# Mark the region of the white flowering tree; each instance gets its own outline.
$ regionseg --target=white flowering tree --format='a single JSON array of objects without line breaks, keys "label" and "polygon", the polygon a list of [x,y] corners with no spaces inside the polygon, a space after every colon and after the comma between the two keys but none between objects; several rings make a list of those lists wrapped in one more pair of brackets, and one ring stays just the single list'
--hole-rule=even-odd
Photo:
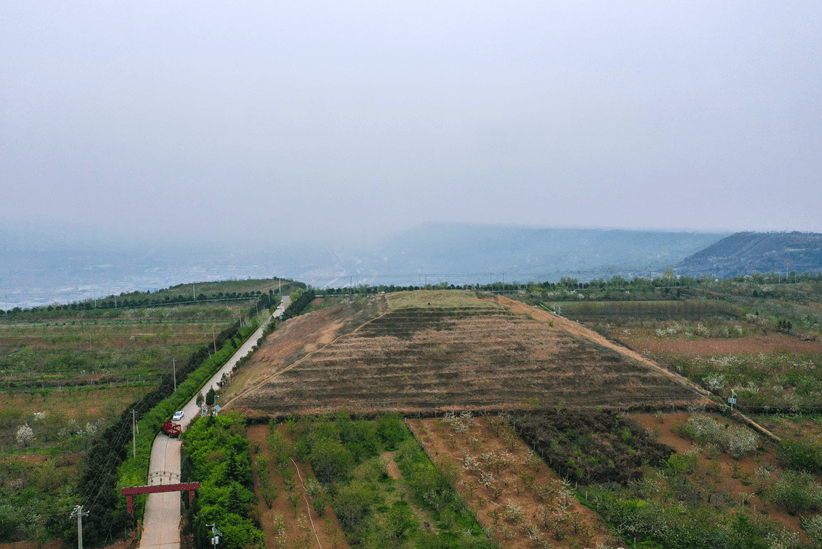
[{"label": "white flowering tree", "polygon": [[29,447],[33,443],[35,439],[35,435],[33,430],[28,424],[24,424],[19,427],[16,433],[15,437],[18,443],[25,447]]}]

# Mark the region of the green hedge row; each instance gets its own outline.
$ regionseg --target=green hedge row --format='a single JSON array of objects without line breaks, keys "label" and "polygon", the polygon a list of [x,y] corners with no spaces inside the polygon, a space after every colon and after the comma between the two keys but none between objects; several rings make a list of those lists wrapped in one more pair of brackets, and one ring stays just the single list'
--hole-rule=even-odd
[{"label": "green hedge row", "polygon": [[215,524],[222,533],[219,548],[224,549],[239,549],[263,546],[264,534],[249,517],[250,506],[255,502],[250,461],[249,442],[245,434],[245,417],[235,411],[216,417],[196,418],[186,432],[182,435],[185,442],[183,472],[185,479],[195,479],[200,482],[200,488],[190,510],[190,515],[196,548],[202,549],[211,548],[212,529],[207,525]]},{"label": "green hedge row", "polygon": [[[130,457],[124,461],[118,469],[117,491],[124,487],[146,484],[147,480],[153,443],[164,422],[170,419],[173,413],[180,409],[198,393],[212,376],[218,372],[234,354],[239,346],[258,328],[256,321],[240,330],[238,338],[240,342],[236,348],[233,343],[233,339],[228,341],[217,353],[213,355],[197,370],[191,373],[172,395],[160,402],[139,420],[138,425],[139,434],[136,438],[136,457],[134,454],[131,440],[127,445]],[[143,495],[134,498],[135,517],[142,521],[147,496]],[[119,508],[126,510],[126,501],[121,497]]]},{"label": "green hedge row", "polygon": [[297,316],[302,313],[305,308],[315,299],[316,295],[313,289],[309,289],[299,295],[299,297],[291,303],[289,307],[284,311],[280,320],[284,321]]}]

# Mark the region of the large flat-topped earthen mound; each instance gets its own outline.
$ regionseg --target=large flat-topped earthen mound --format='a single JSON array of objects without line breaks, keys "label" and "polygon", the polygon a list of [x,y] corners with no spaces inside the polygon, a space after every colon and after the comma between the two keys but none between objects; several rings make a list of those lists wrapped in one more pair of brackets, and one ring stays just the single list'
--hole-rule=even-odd
[{"label": "large flat-topped earthen mound", "polygon": [[577,324],[514,301],[501,298],[482,299],[464,291],[423,291],[377,296],[324,309],[288,321],[284,327],[273,333],[229,388],[226,402],[253,415],[268,416],[346,409],[353,412],[396,410],[409,413],[447,409],[506,409],[542,406],[596,407],[664,406],[693,402],[703,397],[691,386],[638,355],[614,345]]}]

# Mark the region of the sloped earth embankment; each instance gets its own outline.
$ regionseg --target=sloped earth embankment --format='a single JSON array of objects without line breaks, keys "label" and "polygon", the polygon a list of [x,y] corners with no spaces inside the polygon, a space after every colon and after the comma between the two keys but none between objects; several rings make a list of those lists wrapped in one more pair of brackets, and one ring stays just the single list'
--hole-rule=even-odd
[{"label": "sloped earth embankment", "polygon": [[[684,405],[703,398],[692,386],[637,354],[633,354],[605,340],[597,341],[588,330],[558,318],[536,320],[531,314],[541,312],[511,300],[499,300],[500,305],[487,307],[409,307],[382,312],[383,306],[364,301],[358,309],[348,305],[348,310],[324,310],[293,321],[277,340],[270,338],[257,354],[241,391],[232,405],[256,415],[270,416],[346,409],[356,413],[390,409],[408,413],[455,409],[504,409],[564,404],[581,407],[652,407]],[[295,339],[304,343],[295,351]]]}]

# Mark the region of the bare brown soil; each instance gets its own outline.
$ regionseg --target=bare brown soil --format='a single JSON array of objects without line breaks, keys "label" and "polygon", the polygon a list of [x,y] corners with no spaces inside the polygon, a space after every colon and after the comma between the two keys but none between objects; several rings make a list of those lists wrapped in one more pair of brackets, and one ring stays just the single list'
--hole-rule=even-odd
[{"label": "bare brown soil", "polygon": [[[43,545],[41,545],[34,541],[29,540],[7,543],[0,543],[0,549],[68,549],[68,545],[63,540],[57,539],[59,540],[52,540]],[[116,544],[105,549],[132,549],[127,545]]]},{"label": "bare brown soil", "polygon": [[395,452],[385,452],[380,456],[386,465],[386,470],[388,474],[392,479],[397,480],[402,479],[402,473],[398,465],[394,459]]},{"label": "bare brown soil", "polygon": [[783,351],[794,353],[822,353],[822,342],[806,341],[784,334],[775,333],[763,334],[759,333],[754,337],[739,338],[683,339],[662,339],[639,337],[621,336],[620,339],[633,348],[642,352],[655,353],[672,353],[690,356],[756,353],[769,353]]},{"label": "bare brown soil", "polygon": [[637,353],[618,346],[582,326],[506,298],[470,306],[453,306],[445,296],[440,303],[431,291],[422,306],[406,306],[390,310],[384,295],[324,309],[288,321],[283,329],[272,333],[231,388],[226,402],[254,417],[342,410],[361,412],[389,409],[408,413],[449,409],[494,409],[552,405],[564,399],[568,406],[668,406],[701,400],[700,390]]},{"label": "bare brown soil", "polygon": [[[282,478],[271,467],[269,471],[271,484],[277,487],[278,496],[269,510],[260,490],[259,472],[256,466],[252,466],[257,500],[256,507],[263,530],[266,535],[266,546],[273,549],[279,548],[278,535],[274,525],[275,516],[282,516],[288,547],[296,547],[300,539],[308,543],[299,547],[314,548],[322,547],[327,548],[344,549],[349,547],[345,540],[342,530],[330,505],[326,506],[322,517],[312,507],[310,498],[305,490],[304,481],[309,476],[314,477],[310,465],[297,462],[296,467],[300,473],[294,475],[295,493],[300,494],[301,498],[296,509],[286,497],[289,493]],[[248,427],[248,437],[252,445],[252,462],[256,455],[253,450],[255,442],[259,444],[261,453],[273,464],[273,458],[265,442],[270,428],[266,425],[257,425]],[[284,436],[290,436],[281,424],[280,429]]]},{"label": "bare brown soil", "polygon": [[[594,511],[584,506],[573,497],[568,498],[569,505],[561,539],[543,526],[541,518],[546,509],[551,508],[551,502],[539,498],[523,478],[522,473],[529,472],[535,477],[527,481],[539,485],[562,483],[558,476],[542,463],[535,470],[526,465],[526,457],[533,452],[518,438],[510,444],[494,433],[485,418],[474,418],[464,423],[469,429],[457,435],[449,425],[438,419],[410,420],[407,423],[432,461],[439,462],[446,460],[458,465],[459,477],[457,487],[467,504],[476,514],[478,520],[484,529],[491,529],[493,537],[508,549],[527,549],[535,546],[526,529],[528,525],[539,528],[543,540],[550,542],[550,547],[564,548],[577,547],[596,547],[598,543],[613,546],[617,545],[601,517]],[[478,474],[465,467],[467,456],[480,460],[480,453],[506,452],[513,461],[499,475],[502,485],[497,493],[482,484]],[[523,512],[520,520],[507,520],[504,511],[506,506],[518,506]],[[570,521],[572,517],[576,520],[578,531],[586,530],[591,533],[585,536],[576,535]],[[556,520],[556,515],[551,515],[552,521]],[[495,518],[495,511],[502,512]]]},{"label": "bare brown soil", "polygon": [[683,377],[662,367],[642,354],[614,343],[596,332],[585,327],[576,322],[558,316],[537,308],[528,306],[520,302],[501,296],[495,296],[495,301],[503,302],[513,311],[522,314],[527,314],[538,321],[559,324],[568,331],[573,334],[590,339],[600,345],[614,350],[623,355],[646,365],[669,377],[677,382],[690,388],[704,396],[709,396],[706,392]]}]

